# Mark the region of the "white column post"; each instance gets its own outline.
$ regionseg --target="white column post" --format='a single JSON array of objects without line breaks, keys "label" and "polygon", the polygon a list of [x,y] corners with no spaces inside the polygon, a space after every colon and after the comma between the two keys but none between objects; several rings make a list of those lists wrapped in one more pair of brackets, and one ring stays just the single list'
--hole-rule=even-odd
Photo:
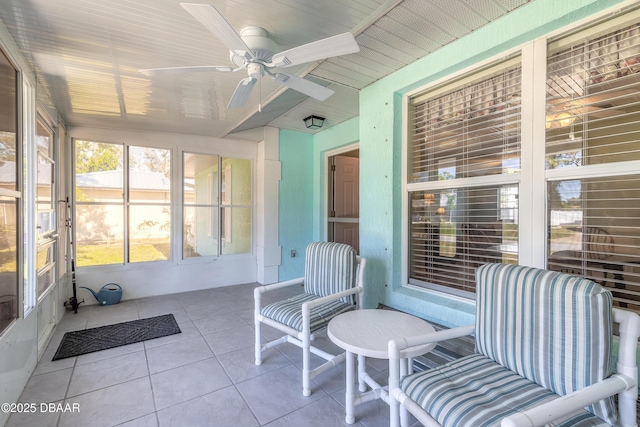
[{"label": "white column post", "polygon": [[277,128],[265,127],[264,134],[264,140],[258,144],[258,158],[256,168],[256,204],[256,222],[257,281],[262,284],[268,284],[278,282],[278,268],[281,263],[281,249],[279,245],[278,211],[279,199],[279,182],[281,178],[281,165],[279,159],[279,133]]}]

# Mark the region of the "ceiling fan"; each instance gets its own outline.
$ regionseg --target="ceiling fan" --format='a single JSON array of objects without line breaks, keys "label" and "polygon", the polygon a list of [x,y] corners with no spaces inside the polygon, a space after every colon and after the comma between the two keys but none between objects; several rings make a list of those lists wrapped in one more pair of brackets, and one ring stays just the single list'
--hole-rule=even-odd
[{"label": "ceiling fan", "polygon": [[266,74],[281,84],[318,100],[323,101],[333,94],[333,90],[292,74],[274,70],[278,68],[284,68],[337,56],[358,52],[359,47],[352,34],[348,32],[320,40],[277,53],[279,46],[269,38],[267,31],[262,28],[254,26],[244,27],[239,35],[213,6],[205,4],[181,3],[182,7],[223,42],[230,52],[230,59],[236,66],[199,66],[144,69],[138,71],[149,76],[164,72],[187,72],[216,70],[222,72],[236,72],[246,69],[249,76],[240,81],[229,102],[228,108],[237,108],[245,105],[256,82]]}]

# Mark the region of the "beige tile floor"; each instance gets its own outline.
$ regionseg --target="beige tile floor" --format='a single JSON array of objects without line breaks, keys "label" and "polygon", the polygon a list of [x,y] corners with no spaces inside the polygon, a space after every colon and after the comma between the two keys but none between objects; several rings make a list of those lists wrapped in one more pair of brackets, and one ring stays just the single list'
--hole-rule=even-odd
[{"label": "beige tile floor", "polygon": [[[255,283],[158,297],[124,301],[112,306],[81,305],[77,314],[69,311],[64,316],[20,398],[20,402],[77,404],[78,413],[13,414],[6,426],[67,426],[78,427],[121,426],[134,427],[197,426],[232,427],[255,426],[317,426],[321,427],[346,426],[344,418],[344,365],[334,368],[315,379],[311,397],[303,397],[301,391],[301,350],[290,344],[266,351],[261,367],[254,364],[253,333],[253,291]],[[53,362],[52,358],[65,332],[143,318],[173,313],[183,333],[157,339]],[[389,422],[388,407],[380,400],[356,407],[356,426],[387,426]],[[387,361],[371,359],[368,369],[377,380],[386,383]],[[321,332],[316,344],[328,351],[340,351]],[[278,291],[271,299],[282,299],[299,289]],[[276,338],[275,330],[263,326],[264,338]]]}]

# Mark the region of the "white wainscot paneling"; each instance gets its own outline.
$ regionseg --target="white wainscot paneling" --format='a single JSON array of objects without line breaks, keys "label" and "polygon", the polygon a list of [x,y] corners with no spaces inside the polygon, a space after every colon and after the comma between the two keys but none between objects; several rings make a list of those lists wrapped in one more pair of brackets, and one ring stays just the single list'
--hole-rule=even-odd
[{"label": "white wainscot paneling", "polygon": [[[123,289],[123,300],[132,299],[212,288],[256,282],[256,255],[242,255],[240,256],[225,257],[209,262],[187,262],[180,264],[160,264],[148,267],[124,268],[120,266],[108,267],[78,268],[76,275],[77,286],[85,286],[97,291],[104,285],[108,283],[118,283]],[[98,303],[88,290],[78,288],[78,300],[84,299],[86,304]]]}]

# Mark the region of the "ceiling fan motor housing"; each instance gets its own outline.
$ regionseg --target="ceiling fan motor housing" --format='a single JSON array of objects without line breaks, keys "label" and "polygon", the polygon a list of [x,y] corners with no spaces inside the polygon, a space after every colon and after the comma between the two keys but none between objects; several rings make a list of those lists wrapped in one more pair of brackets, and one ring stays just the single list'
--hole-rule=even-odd
[{"label": "ceiling fan motor housing", "polygon": [[260,78],[263,74],[263,65],[258,63],[252,63],[254,62],[247,64],[247,70],[248,74],[251,78],[256,79]]},{"label": "ceiling fan motor housing", "polygon": [[[279,50],[278,45],[268,37],[267,31],[260,27],[254,26],[247,26],[242,29],[240,33],[242,39],[251,50],[255,58],[264,62],[270,62],[273,54]],[[244,66],[246,63],[246,58],[236,55],[232,52],[230,52],[230,58],[232,62],[239,66]]]}]

